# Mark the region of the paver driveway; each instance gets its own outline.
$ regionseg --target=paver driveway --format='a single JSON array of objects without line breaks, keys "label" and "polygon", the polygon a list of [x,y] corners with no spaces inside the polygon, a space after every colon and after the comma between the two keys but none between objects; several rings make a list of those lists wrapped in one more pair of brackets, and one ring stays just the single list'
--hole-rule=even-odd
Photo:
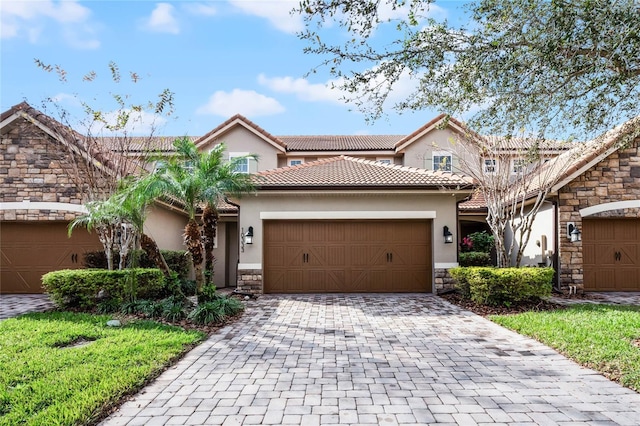
[{"label": "paver driveway", "polygon": [[105,425],[208,424],[421,424],[440,423],[463,424],[640,424],[640,395],[609,381],[593,371],[579,366],[545,346],[514,333],[450,304],[433,295],[346,295],[264,296],[250,303],[242,319],[211,337],[105,421]]}]

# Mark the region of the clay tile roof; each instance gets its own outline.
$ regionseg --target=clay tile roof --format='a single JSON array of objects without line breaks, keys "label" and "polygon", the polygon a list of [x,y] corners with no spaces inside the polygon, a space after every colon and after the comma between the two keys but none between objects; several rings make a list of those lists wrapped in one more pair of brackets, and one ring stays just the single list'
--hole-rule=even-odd
[{"label": "clay tile roof", "polygon": [[401,135],[295,135],[291,136],[277,136],[287,145],[287,151],[340,151],[351,150],[356,151],[379,150],[393,150],[397,142],[404,137]]},{"label": "clay tile roof", "polygon": [[[183,136],[153,136],[149,137],[137,136],[126,136],[126,151],[131,153],[138,152],[142,153],[149,152],[173,152],[174,150],[173,142],[177,139],[186,138]],[[115,151],[122,151],[122,145],[119,141],[119,137],[101,137],[100,140],[102,140],[106,146]],[[185,137],[194,142],[200,137]]]},{"label": "clay tile roof", "polygon": [[279,168],[260,172],[254,175],[256,186],[261,189],[281,189],[285,188],[302,189],[358,188],[418,188],[422,189],[457,188],[468,188],[472,183],[471,178],[466,177],[447,172],[433,171],[388,164],[341,155],[295,166]]},{"label": "clay tile roof", "polygon": [[486,202],[483,194],[479,191],[475,191],[472,195],[470,199],[459,204],[460,211],[468,213],[481,212],[486,212],[487,207],[486,206]]}]

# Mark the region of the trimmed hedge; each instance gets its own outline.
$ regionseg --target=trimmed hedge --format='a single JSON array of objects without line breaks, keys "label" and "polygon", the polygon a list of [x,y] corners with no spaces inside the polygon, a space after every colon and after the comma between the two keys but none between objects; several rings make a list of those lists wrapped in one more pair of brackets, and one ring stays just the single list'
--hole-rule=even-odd
[{"label": "trimmed hedge", "polygon": [[161,296],[165,290],[165,281],[163,273],[158,269],[140,268],[126,270],[82,269],[53,271],[43,275],[42,280],[44,289],[60,307],[67,308],[71,307],[92,308],[103,298],[113,299],[120,302],[131,297],[152,299]]},{"label": "trimmed hedge", "polygon": [[489,253],[472,251],[473,252],[464,252],[459,254],[459,262],[460,266],[464,267],[473,266],[491,266],[491,257]]},{"label": "trimmed hedge", "polygon": [[449,270],[450,275],[455,279],[457,288],[463,296],[477,303],[496,306],[509,306],[515,303],[551,296],[552,284],[554,272],[553,268],[504,268],[482,267],[457,267]]},{"label": "trimmed hedge", "polygon": [[[185,280],[189,278],[190,265],[191,265],[189,253],[183,250],[176,251],[168,250],[160,250],[167,264],[172,271],[177,273],[180,279]],[[84,264],[86,268],[93,269],[107,269],[107,263],[104,251],[91,251],[84,253]],[[137,258],[137,266],[141,268],[154,268],[157,266],[151,262],[146,253],[142,250],[136,250],[132,252]],[[116,251],[114,254],[114,262],[116,266],[119,261],[119,255]]]}]

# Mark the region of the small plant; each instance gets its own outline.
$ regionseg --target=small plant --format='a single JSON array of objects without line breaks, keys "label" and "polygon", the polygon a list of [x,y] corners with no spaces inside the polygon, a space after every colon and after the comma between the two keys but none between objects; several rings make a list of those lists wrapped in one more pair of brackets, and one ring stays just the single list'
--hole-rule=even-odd
[{"label": "small plant", "polygon": [[222,297],[217,300],[213,302],[218,304],[226,316],[231,316],[235,315],[243,310],[244,310],[244,305],[238,300],[234,298],[226,297]]},{"label": "small plant", "polygon": [[109,298],[102,301],[97,304],[96,311],[100,314],[108,314],[116,312],[121,309],[121,302],[116,299]]},{"label": "small plant", "polygon": [[132,301],[128,301],[123,303],[120,308],[120,312],[123,314],[127,314],[131,315],[141,313],[141,305],[145,303],[147,301],[143,300],[134,300]]},{"label": "small plant", "polygon": [[460,253],[459,258],[459,264],[464,267],[469,266],[491,266],[491,258],[489,253],[483,252],[470,251],[466,252]]},{"label": "small plant", "polygon": [[203,286],[198,294],[198,304],[214,301],[222,297],[217,293],[217,289],[215,285],[210,284]]},{"label": "small plant", "polygon": [[169,301],[167,301],[162,304],[163,309],[162,312],[162,317],[168,321],[173,322],[177,322],[183,320],[187,315],[183,304]]},{"label": "small plant", "polygon": [[157,318],[161,317],[163,313],[164,307],[162,302],[147,300],[145,300],[140,302],[139,308],[139,312],[143,314],[149,318]]},{"label": "small plant", "polygon": [[184,295],[187,296],[195,296],[197,292],[197,286],[195,280],[190,280],[185,279],[181,280],[181,289]]},{"label": "small plant", "polygon": [[223,309],[218,303],[214,302],[205,302],[200,304],[189,314],[188,318],[195,323],[204,325],[209,324],[222,322],[224,320],[225,316]]}]

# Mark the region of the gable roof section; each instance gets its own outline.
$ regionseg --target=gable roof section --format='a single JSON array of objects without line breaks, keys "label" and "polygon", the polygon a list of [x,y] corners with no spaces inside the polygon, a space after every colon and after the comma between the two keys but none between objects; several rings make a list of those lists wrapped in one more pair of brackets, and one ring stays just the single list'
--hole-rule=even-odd
[{"label": "gable roof section", "polygon": [[278,137],[286,144],[288,152],[295,151],[366,151],[385,150],[394,151],[396,143],[404,137],[400,135],[300,135]]},{"label": "gable roof section", "polygon": [[279,168],[260,172],[254,175],[255,185],[261,190],[278,189],[376,189],[382,188],[405,189],[468,189],[472,184],[471,178],[466,177],[447,172],[433,171],[388,164],[341,155],[295,166]]},{"label": "gable roof section", "polygon": [[471,131],[463,124],[454,118],[450,117],[445,114],[440,114],[412,133],[406,136],[397,142],[395,146],[396,151],[398,152],[404,149],[425,135],[435,130],[442,128],[446,126],[456,133],[457,133],[463,136],[469,136],[476,137],[475,133]]},{"label": "gable roof section", "polygon": [[92,162],[98,167],[110,173],[114,173],[114,166],[113,155],[120,155],[107,150],[99,149],[95,146],[88,148],[85,136],[84,136],[31,106],[26,101],[19,104],[15,105],[0,115],[0,128],[2,131],[18,120],[23,119],[37,127],[52,138],[82,156],[83,160]]},{"label": "gable roof section", "polygon": [[206,146],[215,141],[234,128],[238,126],[243,127],[280,151],[285,152],[287,147],[285,143],[277,137],[271,134],[259,126],[240,114],[236,114],[197,140],[195,142],[197,148],[201,149]]},{"label": "gable roof section", "polygon": [[637,116],[632,119],[594,139],[584,144],[579,144],[570,150],[550,160],[545,166],[557,169],[558,176],[557,183],[551,190],[556,191],[569,183],[586,171],[619,149],[624,145],[625,140],[629,140],[633,143],[638,143],[638,138],[640,138],[640,116]]}]

